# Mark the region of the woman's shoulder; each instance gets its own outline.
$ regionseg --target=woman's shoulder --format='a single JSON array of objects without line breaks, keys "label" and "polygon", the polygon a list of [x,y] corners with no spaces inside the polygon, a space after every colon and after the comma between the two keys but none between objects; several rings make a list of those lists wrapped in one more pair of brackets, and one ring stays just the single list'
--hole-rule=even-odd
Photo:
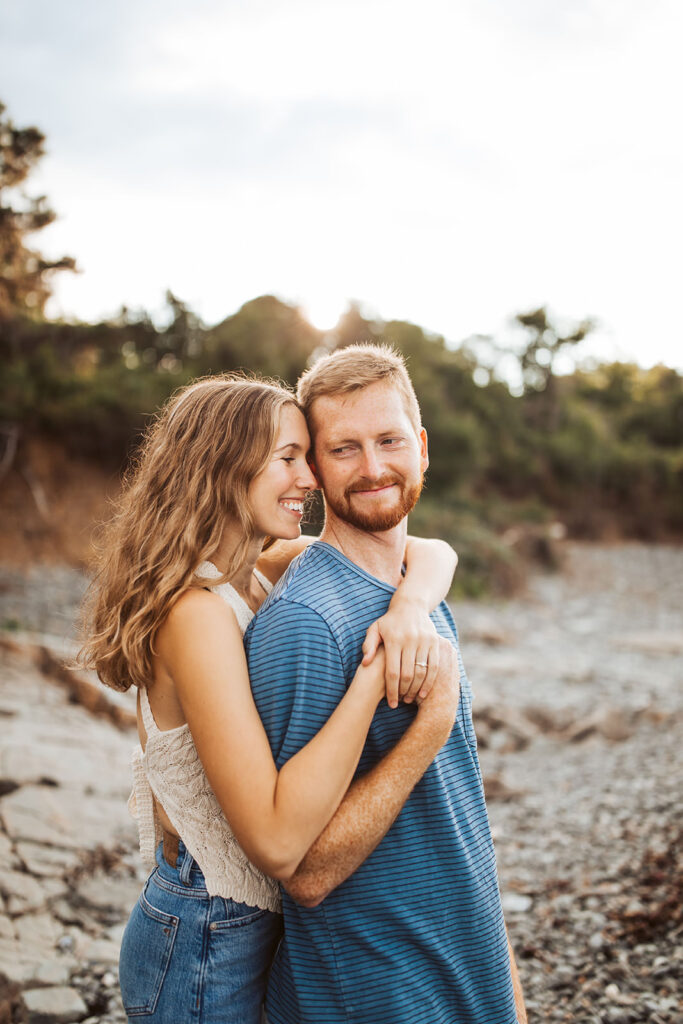
[{"label": "woman's shoulder", "polygon": [[173,603],[169,612],[158,631],[158,638],[160,642],[172,640],[180,634],[184,636],[189,632],[195,635],[203,635],[216,628],[230,632],[233,627],[240,637],[235,611],[217,594],[209,590],[197,587],[191,587],[181,593]]}]

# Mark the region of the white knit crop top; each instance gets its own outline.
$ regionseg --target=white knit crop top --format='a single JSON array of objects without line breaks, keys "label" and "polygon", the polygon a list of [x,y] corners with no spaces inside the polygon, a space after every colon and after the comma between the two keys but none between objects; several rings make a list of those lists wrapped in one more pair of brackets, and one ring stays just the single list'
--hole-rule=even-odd
[{"label": "white knit crop top", "polygon": [[[134,786],[129,802],[130,813],[138,820],[141,856],[146,866],[153,868],[155,864],[155,850],[161,838],[161,826],[155,811],[154,797],[158,800],[190,853],[202,871],[209,895],[227,898],[272,911],[281,910],[278,883],[265,875],[250,862],[236,840],[211,788],[198,755],[187,724],[168,730],[159,730],[153,717],[146,690],[140,690],[141,712],[147,736],[146,748],[136,747],[132,759]],[[235,612],[242,634],[254,614],[232,586],[226,583],[210,589],[225,600]],[[198,567],[197,574],[211,580],[222,575],[213,564],[205,562]],[[257,571],[257,578],[267,592],[272,585]]]}]

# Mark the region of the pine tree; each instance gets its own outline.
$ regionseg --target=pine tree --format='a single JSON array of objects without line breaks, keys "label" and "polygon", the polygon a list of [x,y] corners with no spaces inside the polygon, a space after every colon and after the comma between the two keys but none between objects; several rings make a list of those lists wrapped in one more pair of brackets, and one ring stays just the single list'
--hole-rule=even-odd
[{"label": "pine tree", "polygon": [[56,260],[49,260],[27,243],[28,237],[52,223],[57,215],[49,206],[45,196],[29,197],[21,187],[44,153],[44,135],[35,127],[17,128],[7,116],[5,106],[0,101],[0,321],[22,314],[34,318],[42,316],[45,304],[51,292],[50,276],[58,270],[75,270],[75,260],[66,256]]}]

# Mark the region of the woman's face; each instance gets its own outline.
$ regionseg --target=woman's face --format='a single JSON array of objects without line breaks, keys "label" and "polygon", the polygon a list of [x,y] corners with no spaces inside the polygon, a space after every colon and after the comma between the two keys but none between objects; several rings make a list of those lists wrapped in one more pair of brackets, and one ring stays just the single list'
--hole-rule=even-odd
[{"label": "woman's face", "polygon": [[310,438],[303,414],[291,403],[282,408],[274,449],[266,466],[253,480],[249,488],[248,497],[254,517],[256,535],[287,539],[295,539],[301,534],[300,525],[303,514],[303,501],[307,492],[315,488],[317,483],[308,465],[306,457],[310,446]]}]

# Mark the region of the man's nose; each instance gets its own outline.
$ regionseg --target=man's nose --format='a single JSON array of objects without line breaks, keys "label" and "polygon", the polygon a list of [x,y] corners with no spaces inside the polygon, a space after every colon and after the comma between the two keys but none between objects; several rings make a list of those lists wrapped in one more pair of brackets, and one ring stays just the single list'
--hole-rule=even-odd
[{"label": "man's nose", "polygon": [[382,467],[374,446],[362,449],[361,468],[362,475],[371,479],[376,479],[380,477],[382,472]]}]

